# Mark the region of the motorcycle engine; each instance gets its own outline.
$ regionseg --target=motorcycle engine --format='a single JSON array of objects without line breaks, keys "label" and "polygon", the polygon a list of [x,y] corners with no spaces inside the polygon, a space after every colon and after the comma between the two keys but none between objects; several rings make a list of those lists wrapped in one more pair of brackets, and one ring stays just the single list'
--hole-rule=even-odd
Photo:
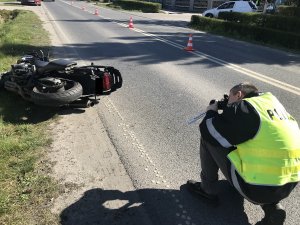
[{"label": "motorcycle engine", "polygon": [[17,64],[11,65],[11,67],[13,74],[17,76],[32,75],[36,70],[35,66],[30,64],[24,63],[21,63]]},{"label": "motorcycle engine", "polygon": [[11,69],[13,77],[13,80],[19,84],[25,84],[29,77],[33,75],[35,71],[35,66],[29,65],[31,64],[24,63],[21,63],[17,64],[11,65]]}]

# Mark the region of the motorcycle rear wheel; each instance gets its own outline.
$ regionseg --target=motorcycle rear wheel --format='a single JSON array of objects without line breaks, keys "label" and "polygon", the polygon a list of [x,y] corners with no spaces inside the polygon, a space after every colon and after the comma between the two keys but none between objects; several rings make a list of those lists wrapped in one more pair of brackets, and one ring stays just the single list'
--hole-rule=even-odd
[{"label": "motorcycle rear wheel", "polygon": [[83,90],[81,84],[75,81],[58,78],[56,79],[61,79],[65,84],[63,89],[60,89],[56,92],[42,92],[40,88],[34,87],[31,94],[31,99],[35,104],[44,106],[55,107],[59,107],[65,105],[74,101],[81,97],[82,95]]}]

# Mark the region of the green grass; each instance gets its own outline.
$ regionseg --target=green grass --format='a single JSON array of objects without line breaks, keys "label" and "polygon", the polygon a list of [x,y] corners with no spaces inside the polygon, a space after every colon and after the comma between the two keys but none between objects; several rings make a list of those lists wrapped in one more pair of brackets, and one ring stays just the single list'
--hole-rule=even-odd
[{"label": "green grass", "polygon": [[[22,55],[32,50],[47,49],[50,42],[48,33],[43,29],[42,24],[40,20],[37,15],[29,11],[19,10],[13,10],[9,19],[5,22],[0,23],[0,72],[4,71],[9,69],[11,64],[16,62],[17,59]],[[5,15],[4,19],[7,17],[4,9],[0,14]]]},{"label": "green grass", "polygon": [[[0,224],[10,225],[23,224],[29,225],[34,224],[57,224],[58,219],[56,215],[51,214],[50,209],[52,199],[58,196],[58,184],[46,174],[52,169],[50,163],[45,160],[45,153],[51,142],[51,139],[48,134],[47,126],[52,121],[56,114],[53,110],[45,108],[41,108],[23,100],[20,96],[0,89]],[[0,70],[8,70],[11,64],[15,63],[18,58],[23,54],[34,49],[48,48],[50,42],[47,33],[42,27],[42,23],[36,15],[28,11],[15,11],[9,13],[8,17],[0,23],[0,58],[1,66]],[[7,11],[0,11],[3,19],[7,15]]]},{"label": "green grass", "polygon": [[51,198],[55,196],[56,190],[52,180],[45,174],[41,172],[38,164],[38,160],[42,155],[41,148],[46,146],[50,141],[45,134],[44,129],[45,123],[41,123],[37,125],[29,124],[15,124],[7,123],[0,119],[0,169],[0,184],[1,188],[0,193],[0,220],[5,224],[37,224],[38,221],[44,220],[55,220],[54,216],[48,214]]},{"label": "green grass", "polygon": [[16,2],[16,0],[0,0],[0,4],[2,2]]}]

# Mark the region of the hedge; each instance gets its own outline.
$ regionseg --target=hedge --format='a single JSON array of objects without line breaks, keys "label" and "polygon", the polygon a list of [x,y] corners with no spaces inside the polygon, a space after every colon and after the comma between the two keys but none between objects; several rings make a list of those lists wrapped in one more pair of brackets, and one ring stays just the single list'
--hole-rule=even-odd
[{"label": "hedge", "polygon": [[300,50],[300,35],[298,34],[287,32],[266,28],[254,26],[250,26],[246,24],[227,21],[212,18],[208,18],[200,16],[192,15],[190,24],[194,29],[202,30],[218,34],[226,35],[236,37],[243,39],[256,41],[262,43],[273,45],[278,45],[287,48],[295,50]]},{"label": "hedge", "polygon": [[277,8],[278,14],[285,16],[298,17],[300,17],[300,7],[283,6],[282,6],[280,6]]},{"label": "hedge", "polygon": [[123,9],[128,10],[141,10],[142,12],[149,13],[155,13],[159,12],[160,9],[161,11],[161,4],[159,3],[155,3],[142,1],[128,0],[118,0],[113,2],[114,5],[119,6]]},{"label": "hedge", "polygon": [[294,17],[288,17],[280,15],[273,15],[258,13],[249,13],[227,12],[220,12],[218,18],[223,20],[245,24],[252,26],[256,26],[264,28],[266,28],[283,31],[300,34],[300,18]]}]

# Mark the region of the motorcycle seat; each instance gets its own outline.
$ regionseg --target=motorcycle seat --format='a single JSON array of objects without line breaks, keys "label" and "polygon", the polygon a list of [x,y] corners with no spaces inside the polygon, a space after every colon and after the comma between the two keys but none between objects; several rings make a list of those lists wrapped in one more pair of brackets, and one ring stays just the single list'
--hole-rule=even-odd
[{"label": "motorcycle seat", "polygon": [[69,67],[71,67],[77,65],[77,63],[69,60],[63,59],[57,59],[49,62],[41,61],[42,60],[37,60],[35,61],[35,65],[37,69],[38,72],[42,74],[42,73],[54,71],[60,71],[64,70]]}]

